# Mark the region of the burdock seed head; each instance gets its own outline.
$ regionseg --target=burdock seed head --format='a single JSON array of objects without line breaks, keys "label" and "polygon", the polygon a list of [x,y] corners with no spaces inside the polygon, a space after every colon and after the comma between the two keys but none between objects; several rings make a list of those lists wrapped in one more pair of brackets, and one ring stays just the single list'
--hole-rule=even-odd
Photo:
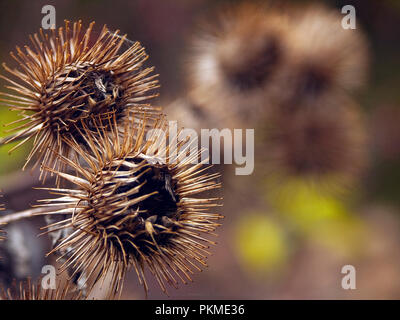
[{"label": "burdock seed head", "polygon": [[66,138],[82,141],[80,134],[84,123],[90,130],[92,117],[115,112],[118,121],[124,117],[126,111],[154,113],[158,111],[144,103],[155,94],[150,92],[158,86],[157,75],[151,75],[153,68],[143,68],[144,62],[148,57],[139,43],[135,42],[128,49],[122,50],[126,43],[126,36],[119,36],[118,31],[110,32],[105,25],[96,40],[91,37],[94,22],[90,24],[87,30],[82,30],[81,22],[70,23],[66,20],[65,27],[46,35],[42,30],[30,37],[32,47],[25,46],[24,50],[17,47],[17,53],[10,53],[19,66],[15,69],[2,64],[11,77],[0,76],[9,83],[6,87],[13,92],[3,93],[2,104],[20,112],[21,119],[17,121],[16,134],[0,142],[5,143],[23,139],[18,146],[34,138],[33,148],[28,158],[28,163],[35,154],[40,162],[48,166],[55,166],[54,150],[63,155],[69,155],[71,149],[66,142]]},{"label": "burdock seed head", "polygon": [[199,105],[219,121],[221,126],[233,126],[257,119],[259,112],[265,112],[264,108],[267,103],[271,103],[275,94],[280,67],[285,63],[287,51],[288,23],[285,15],[273,8],[266,8],[265,6],[245,3],[221,11],[213,25],[208,24],[197,36],[193,42],[193,54],[188,58],[189,92],[190,97],[195,104]]},{"label": "burdock seed head", "polygon": [[267,167],[271,170],[271,174],[277,177],[277,181],[283,181],[289,178],[298,178],[328,187],[333,191],[341,191],[357,180],[366,164],[366,136],[360,111],[356,105],[347,98],[343,98],[303,108],[293,113],[289,117],[286,113],[276,114],[272,120],[266,141],[265,150],[267,162]]},{"label": "burdock seed head", "polygon": [[[66,215],[65,219],[48,227],[53,232],[58,229],[71,228],[70,235],[60,241],[51,252],[61,252],[68,247],[69,257],[60,269],[72,268],[76,274],[85,273],[89,282],[93,280],[88,288],[102,279],[109,279],[111,284],[111,295],[120,294],[125,274],[130,267],[134,268],[146,292],[148,288],[144,273],[146,265],[165,292],[167,283],[176,287],[179,279],[183,282],[190,281],[194,269],[200,271],[206,264],[206,258],[209,254],[208,246],[214,243],[201,235],[212,233],[217,228],[220,215],[211,211],[218,206],[216,198],[196,196],[203,192],[219,188],[220,184],[215,181],[219,175],[208,174],[202,164],[189,164],[198,154],[192,155],[191,159],[181,159],[186,152],[182,146],[178,145],[178,161],[173,161],[168,147],[162,146],[163,134],[153,131],[145,140],[146,130],[134,123],[134,120],[125,120],[123,125],[125,134],[118,134],[115,117],[106,125],[111,127],[112,134],[107,134],[103,128],[106,124],[103,120],[96,124],[100,134],[95,135],[84,126],[84,133],[88,148],[84,149],[72,140],[68,141],[84,158],[86,165],[76,163],[59,154],[60,159],[77,173],[72,175],[46,168],[74,185],[72,189],[52,189],[62,197],[43,201],[47,209],[46,216]],[[154,125],[154,129],[160,129],[168,135],[167,123],[162,119]],[[164,150],[168,155],[163,158]]]},{"label": "burdock seed head", "polygon": [[288,62],[282,72],[282,83],[281,100],[285,107],[293,108],[301,102],[307,103],[318,98],[326,98],[336,94],[337,90],[351,92],[358,88],[366,81],[368,68],[368,46],[359,26],[355,29],[343,29],[342,24],[343,15],[338,11],[322,6],[313,5],[308,7],[301,6],[291,12],[291,31],[288,35]]}]

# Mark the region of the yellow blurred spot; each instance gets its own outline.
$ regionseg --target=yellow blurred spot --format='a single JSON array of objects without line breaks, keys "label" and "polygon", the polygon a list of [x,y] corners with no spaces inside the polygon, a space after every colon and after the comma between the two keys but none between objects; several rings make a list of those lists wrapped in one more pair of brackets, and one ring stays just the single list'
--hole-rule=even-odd
[{"label": "yellow blurred spot", "polygon": [[[15,170],[20,169],[25,161],[25,160],[30,148],[30,142],[13,151],[10,156],[9,151],[18,143],[13,143],[5,146],[0,146],[0,175]],[[0,137],[4,137],[10,134],[6,131],[11,127],[4,127],[4,125],[19,119],[17,112],[12,112],[7,109],[8,108],[0,105]]]},{"label": "yellow blurred spot", "polygon": [[357,216],[350,212],[343,202],[329,193],[324,193],[324,189],[320,189],[315,185],[311,185],[307,182],[293,179],[289,180],[274,193],[269,195],[269,201],[288,221],[295,229],[310,237],[317,242],[338,250],[345,254],[353,254],[361,248],[364,238],[364,226],[361,220]]},{"label": "yellow blurred spot", "polygon": [[264,273],[268,273],[280,268],[285,263],[288,254],[287,251],[288,250],[283,231],[276,223],[264,215],[258,214],[245,214],[237,223],[235,237],[236,251],[241,264],[250,272]]}]

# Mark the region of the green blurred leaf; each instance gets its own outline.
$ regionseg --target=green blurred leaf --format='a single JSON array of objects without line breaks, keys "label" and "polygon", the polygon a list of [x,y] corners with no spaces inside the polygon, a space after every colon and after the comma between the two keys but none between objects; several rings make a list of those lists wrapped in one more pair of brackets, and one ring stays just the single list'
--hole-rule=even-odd
[{"label": "green blurred leaf", "polygon": [[[13,143],[5,146],[0,146],[0,176],[11,171],[18,170],[24,163],[30,148],[30,143],[25,144],[14,151],[10,155],[9,152],[17,143]],[[16,112],[12,112],[8,110],[4,106],[0,106],[0,137],[4,137],[8,135],[7,131],[9,128],[4,126],[7,124],[20,118]]]}]

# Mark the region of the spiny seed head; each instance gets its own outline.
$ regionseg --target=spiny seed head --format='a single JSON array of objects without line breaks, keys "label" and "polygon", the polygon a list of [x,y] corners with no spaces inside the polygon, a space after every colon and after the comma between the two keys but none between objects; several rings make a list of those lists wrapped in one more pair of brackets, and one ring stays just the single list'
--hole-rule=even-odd
[{"label": "spiny seed head", "polygon": [[81,294],[76,291],[72,293],[68,282],[58,282],[55,289],[44,289],[41,284],[41,279],[36,282],[38,283],[33,283],[29,277],[26,281],[20,281],[18,284],[14,283],[14,285],[7,289],[0,287],[0,300],[68,300],[77,300],[81,298]]},{"label": "spiny seed head", "polygon": [[158,87],[157,75],[151,75],[153,68],[142,68],[148,57],[139,42],[132,43],[128,49],[122,50],[127,43],[126,36],[119,36],[118,31],[110,32],[105,25],[96,40],[92,39],[92,30],[95,22],[90,24],[87,30],[83,32],[81,22],[70,23],[66,20],[65,27],[46,35],[42,30],[30,37],[32,48],[25,46],[25,51],[17,47],[17,54],[10,53],[20,67],[14,69],[2,64],[11,77],[0,76],[8,83],[7,87],[13,93],[3,93],[3,105],[20,112],[21,118],[17,123],[16,133],[2,143],[23,139],[19,145],[30,139],[34,139],[34,145],[28,161],[36,154],[46,166],[54,166],[54,150],[63,155],[68,155],[71,151],[65,139],[83,140],[80,134],[84,123],[90,129],[92,116],[101,116],[115,111],[118,120],[124,117],[127,110],[138,112],[156,113],[159,111],[144,103],[155,95],[151,91]]},{"label": "spiny seed head", "polygon": [[233,122],[232,126],[251,120],[260,110],[260,105],[265,106],[265,102],[271,102],[281,67],[285,62],[286,56],[288,25],[285,16],[275,9],[251,4],[242,4],[221,12],[216,24],[199,33],[193,43],[193,53],[188,62],[188,68],[190,96],[194,103],[199,105],[215,116],[224,127],[228,122]]},{"label": "spiny seed head", "polygon": [[321,97],[329,96],[337,90],[351,91],[360,87],[365,81],[367,77],[368,61],[368,50],[366,41],[358,25],[356,30],[347,30],[343,28],[341,22],[343,17],[338,11],[321,6],[314,5],[306,8],[302,7],[291,11],[290,22],[292,26],[291,31],[288,35],[288,61],[281,73],[282,84],[281,99],[285,107],[294,107],[300,102],[307,103]]},{"label": "spiny seed head", "polygon": [[[177,147],[178,160],[174,162],[171,149],[162,145],[163,135],[158,131],[149,132],[128,119],[124,123],[124,134],[119,134],[115,124],[111,135],[103,130],[104,120],[97,126],[101,134],[95,135],[85,127],[85,138],[88,146],[85,150],[78,144],[71,140],[70,145],[83,155],[86,165],[78,164],[62,156],[61,160],[69,165],[77,174],[68,174],[46,168],[75,185],[70,189],[53,189],[55,193],[60,194],[61,198],[44,200],[48,210],[47,215],[66,215],[65,220],[48,226],[50,232],[67,228],[71,229],[70,235],[60,241],[51,252],[67,252],[69,256],[61,268],[64,270],[72,267],[77,274],[86,272],[88,283],[93,279],[93,285],[100,279],[110,279],[112,295],[121,293],[123,281],[127,270],[133,266],[147,293],[148,288],[144,274],[146,264],[164,291],[166,291],[165,282],[176,287],[178,277],[182,282],[191,281],[192,269],[200,271],[206,264],[206,257],[210,254],[207,249],[213,242],[202,236],[202,234],[214,233],[221,215],[208,211],[219,206],[216,202],[219,198],[195,197],[199,193],[219,188],[220,184],[216,182],[218,174],[208,174],[201,164],[189,164],[200,155],[191,155],[190,159],[181,158],[186,152],[180,143]],[[154,125],[154,129],[162,130],[168,136],[168,126],[163,118]]]},{"label": "spiny seed head", "polygon": [[321,183],[334,188],[346,187],[349,183],[359,176],[365,164],[366,139],[360,112],[354,104],[346,99],[315,106],[303,107],[289,116],[287,113],[276,114],[271,121],[265,148],[267,161],[267,165],[276,176],[277,174],[280,181],[286,177],[297,177]]}]

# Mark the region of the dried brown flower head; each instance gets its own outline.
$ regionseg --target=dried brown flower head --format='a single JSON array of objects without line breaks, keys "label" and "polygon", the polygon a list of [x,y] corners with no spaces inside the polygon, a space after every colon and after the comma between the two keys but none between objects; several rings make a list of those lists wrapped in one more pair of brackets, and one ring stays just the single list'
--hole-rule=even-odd
[{"label": "dried brown flower head", "polygon": [[264,112],[263,107],[272,102],[273,96],[277,89],[277,80],[281,66],[285,64],[288,32],[288,23],[285,16],[274,9],[254,4],[242,4],[222,11],[215,25],[209,26],[194,39],[193,54],[188,58],[189,92],[191,100],[202,107],[216,118],[221,126],[234,126],[256,118],[259,112]]},{"label": "dried brown flower head", "polygon": [[20,67],[15,69],[2,65],[13,77],[0,76],[9,83],[6,87],[14,93],[3,93],[3,105],[20,112],[21,118],[13,124],[18,123],[15,134],[0,143],[6,143],[23,139],[16,147],[31,139],[34,139],[33,148],[28,158],[27,164],[35,154],[40,162],[55,168],[54,150],[67,157],[71,151],[65,139],[74,139],[82,143],[81,131],[83,122],[90,129],[91,117],[115,112],[119,120],[124,117],[126,110],[151,113],[159,111],[143,103],[155,95],[151,91],[158,87],[157,75],[151,75],[153,68],[142,68],[148,56],[138,42],[133,43],[127,50],[121,50],[126,43],[126,36],[119,36],[118,31],[110,32],[105,25],[95,42],[91,36],[94,22],[83,32],[81,22],[70,23],[66,20],[65,27],[46,35],[42,30],[30,37],[32,48],[26,46],[24,51],[17,47],[17,54],[10,53]]},{"label": "dried brown flower head", "polygon": [[346,98],[310,106],[304,106],[296,112],[290,114],[290,116],[286,113],[276,114],[271,122],[265,147],[268,168],[281,180],[287,177],[297,177],[319,182],[333,188],[345,187],[351,182],[358,177],[365,165],[366,153],[366,137],[360,111],[353,103]]},{"label": "dried brown flower head", "polygon": [[61,281],[57,284],[55,289],[44,289],[41,284],[41,280],[37,281],[37,283],[33,283],[29,277],[26,281],[20,281],[17,286],[14,282],[14,285],[7,289],[1,288],[0,286],[0,300],[77,300],[81,298],[81,294],[78,292],[72,292],[68,283],[66,282],[61,282]]},{"label": "dried brown flower head", "polygon": [[[166,291],[165,283],[176,286],[179,278],[184,283],[191,279],[192,270],[199,270],[206,265],[207,247],[214,243],[201,235],[211,233],[219,226],[221,215],[208,211],[218,206],[216,202],[219,198],[196,197],[198,193],[219,188],[220,184],[216,182],[218,174],[208,174],[202,164],[189,164],[199,154],[191,155],[191,159],[173,161],[168,148],[159,144],[163,141],[163,135],[159,132],[151,132],[138,125],[131,119],[124,122],[124,134],[119,134],[115,118],[106,126],[112,128],[111,136],[104,129],[104,120],[97,124],[99,134],[95,135],[83,125],[88,149],[84,149],[72,140],[68,141],[84,158],[86,165],[81,165],[60,155],[60,160],[66,163],[77,174],[69,174],[46,168],[74,185],[72,189],[50,189],[61,198],[44,200],[47,210],[44,214],[49,216],[66,215],[65,219],[47,227],[51,232],[71,228],[70,234],[60,241],[51,252],[66,252],[67,258],[61,269],[73,268],[75,276],[84,273],[88,284],[91,280],[95,283],[108,277],[111,283],[111,295],[121,293],[124,277],[130,267],[134,268],[141,283],[148,289],[144,273],[146,264],[164,291]],[[161,129],[168,135],[168,128],[163,118],[154,125],[154,129]],[[181,156],[187,152],[182,146],[178,146],[178,155]],[[168,156],[163,159],[164,149]],[[150,138],[144,139],[148,132]],[[93,287],[90,283],[89,290]]]},{"label": "dried brown flower head", "polygon": [[290,12],[291,31],[288,35],[288,62],[281,72],[282,88],[280,98],[285,107],[294,108],[300,103],[308,103],[318,98],[326,98],[330,95],[335,95],[337,90],[349,92],[358,88],[364,83],[367,77],[368,63],[368,50],[366,41],[358,25],[356,30],[343,29],[341,22],[344,17],[336,10],[321,6],[313,5],[305,8],[303,6]]}]

